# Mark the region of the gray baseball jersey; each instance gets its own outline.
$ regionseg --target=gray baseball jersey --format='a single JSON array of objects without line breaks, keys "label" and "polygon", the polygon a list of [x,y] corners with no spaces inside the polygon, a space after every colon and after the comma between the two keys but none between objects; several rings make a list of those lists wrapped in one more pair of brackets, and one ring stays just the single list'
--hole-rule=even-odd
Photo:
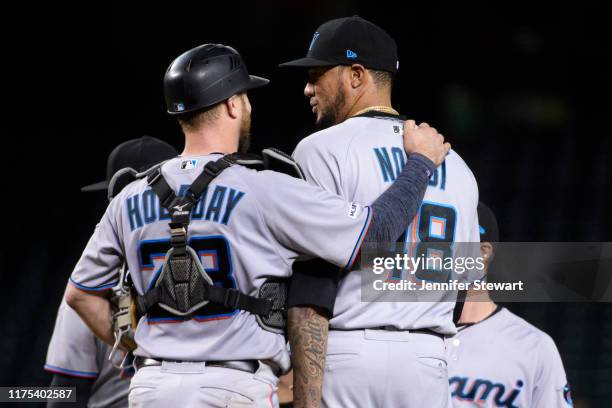
[{"label": "gray baseball jersey", "polygon": [[[131,373],[115,368],[108,359],[110,352],[110,347],[96,337],[89,329],[74,310],[63,301],[59,308],[53,334],[49,345],[46,359],[45,370],[54,373],[72,377],[94,379],[88,404],[90,408],[101,408],[105,407],[118,408],[128,406],[128,394],[129,380]],[[117,353],[117,360],[121,359],[121,353]],[[117,365],[121,362],[117,361]]]},{"label": "gray baseball jersey", "polygon": [[[370,221],[370,209],[347,201],[322,189],[286,175],[269,171],[257,171],[235,165],[224,171],[210,185],[192,212],[192,221],[189,227],[189,245],[200,255],[203,266],[216,284],[239,289],[244,293],[255,296],[260,286],[270,277],[290,277],[292,262],[302,254],[319,257],[341,267],[347,267],[353,262]],[[104,290],[116,285],[118,277],[117,269],[124,255],[137,291],[142,294],[152,286],[161,269],[165,253],[170,247],[169,216],[145,180],[139,180],[125,187],[112,201],[90,240],[71,277],[72,284],[83,290]],[[191,319],[142,317],[135,336],[138,346],[134,354],[170,360],[194,361],[259,359],[275,361],[282,369],[289,369],[289,358],[283,336],[262,329],[252,314],[211,304]],[[201,172],[205,163],[220,158],[219,153],[206,156],[173,159],[162,165],[162,172],[171,187],[181,195]]]},{"label": "gray baseball jersey", "polygon": [[[393,183],[407,159],[403,146],[403,122],[397,116],[376,116],[358,116],[314,134],[302,140],[295,149],[293,156],[302,167],[308,181],[337,194],[348,200],[367,204],[371,203]],[[465,163],[456,152],[451,151],[444,162],[432,176],[420,209],[404,236],[405,243],[436,240],[448,242],[479,242],[477,213],[478,191],[475,178]],[[452,320],[453,302],[361,302],[361,279],[358,273],[351,273],[340,283],[330,327],[338,329],[353,329],[391,326],[401,329],[419,329],[428,328],[444,334],[453,334],[455,330]]]},{"label": "gray baseball jersey", "polygon": [[562,361],[553,340],[546,334],[504,308],[500,308],[497,312],[481,322],[459,328],[458,333],[453,337],[447,339],[447,358],[449,369],[450,388],[454,407],[496,407],[519,408],[559,408],[572,406],[571,397]]}]

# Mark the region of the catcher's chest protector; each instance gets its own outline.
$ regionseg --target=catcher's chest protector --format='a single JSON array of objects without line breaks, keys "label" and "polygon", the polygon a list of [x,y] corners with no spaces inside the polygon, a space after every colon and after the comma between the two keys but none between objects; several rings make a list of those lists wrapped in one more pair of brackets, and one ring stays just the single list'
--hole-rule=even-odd
[{"label": "catcher's chest protector", "polygon": [[[245,164],[249,166],[263,166],[264,162],[251,157],[235,154],[226,156],[218,160],[207,163],[203,171],[188,189],[184,197],[177,197],[161,174],[161,168],[148,175],[148,183],[159,198],[160,204],[170,212],[171,248],[166,254],[161,273],[156,279],[153,288],[142,296],[138,296],[137,303],[139,312],[153,314],[157,306],[175,316],[189,316],[194,314],[197,310],[211,302],[231,308],[244,310],[255,314],[258,322],[265,330],[282,333],[286,326],[286,282],[272,279],[261,286],[257,297],[247,295],[235,289],[215,286],[211,278],[204,269],[197,254],[187,243],[187,230],[191,215],[191,211],[199,199],[201,194],[215,177],[234,163]],[[266,168],[271,160],[266,158]]]},{"label": "catcher's chest protector", "polygon": [[161,297],[158,305],[162,308],[175,315],[184,316],[191,314],[208,303],[205,296],[205,289],[206,285],[213,286],[213,281],[204,270],[194,250],[186,245],[182,254],[178,255],[176,248],[171,248],[166,255],[162,271],[154,286],[161,289]]}]

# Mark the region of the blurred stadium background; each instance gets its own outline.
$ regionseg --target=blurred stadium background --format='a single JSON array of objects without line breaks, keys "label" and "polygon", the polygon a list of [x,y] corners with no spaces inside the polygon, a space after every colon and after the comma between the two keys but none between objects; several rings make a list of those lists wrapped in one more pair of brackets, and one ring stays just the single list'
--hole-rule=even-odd
[{"label": "blurred stadium background", "polygon": [[[474,171],[482,198],[497,214],[503,241],[612,241],[612,149],[610,53],[612,49],[609,16],[600,5],[583,1],[545,5],[534,2],[513,2],[484,6],[437,2],[412,2],[395,9],[393,3],[354,1],[268,1],[237,3],[184,2],[161,5],[89,4],[78,7],[49,4],[16,12],[20,29],[9,36],[11,60],[7,82],[21,87],[16,96],[6,97],[13,107],[7,120],[18,127],[11,135],[11,165],[4,175],[17,183],[4,198],[7,205],[4,247],[0,253],[4,288],[0,303],[4,321],[0,341],[0,385],[47,385],[51,377],[41,369],[65,282],[105,207],[105,196],[79,193],[79,187],[105,178],[106,155],[121,141],[146,134],[161,138],[182,149],[180,131],[174,120],[165,114],[161,82],[165,69],[174,56],[198,44],[214,41],[232,45],[242,53],[251,73],[271,78],[271,86],[251,94],[254,111],[252,151],[273,145],[290,153],[300,139],[312,131],[313,119],[302,92],[305,74],[277,69],[278,63],[304,55],[315,27],[330,18],[358,14],[382,26],[399,44],[400,68],[394,91],[394,106],[411,118],[433,124],[445,135]],[[561,352],[578,407],[612,407],[612,304],[569,304],[509,304],[511,309],[553,336]]]}]

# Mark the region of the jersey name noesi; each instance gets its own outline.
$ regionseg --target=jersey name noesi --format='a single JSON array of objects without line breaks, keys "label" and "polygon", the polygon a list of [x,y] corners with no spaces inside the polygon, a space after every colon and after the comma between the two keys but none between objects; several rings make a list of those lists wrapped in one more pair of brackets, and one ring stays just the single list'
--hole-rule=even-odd
[{"label": "jersey name noesi", "polygon": [[[219,185],[215,186],[210,186],[211,191],[205,191],[192,210],[191,219],[211,221],[227,225],[234,210],[246,193],[230,187]],[[124,200],[131,231],[137,230],[144,225],[159,221],[170,221],[170,216],[169,211],[160,205],[159,199],[152,189],[148,189],[141,193],[133,195]],[[182,185],[178,194],[179,196],[184,195],[189,186],[187,185]]]}]

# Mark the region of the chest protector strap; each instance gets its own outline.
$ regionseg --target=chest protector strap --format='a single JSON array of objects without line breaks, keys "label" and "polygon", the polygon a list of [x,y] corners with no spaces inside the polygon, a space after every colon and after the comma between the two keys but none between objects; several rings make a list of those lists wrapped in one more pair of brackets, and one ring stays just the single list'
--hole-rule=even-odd
[{"label": "chest protector strap", "polygon": [[192,210],[209,184],[223,171],[236,163],[242,163],[245,159],[238,154],[231,154],[206,164],[202,172],[187,190],[184,196],[177,197],[162,175],[160,167],[148,175],[148,183],[159,198],[161,205],[169,211],[171,218],[170,227],[172,248],[167,252],[162,270],[152,289],[137,298],[137,306],[141,314],[147,313],[156,305],[174,315],[187,316],[193,313],[210,302],[229,308],[244,310],[257,315],[268,316],[274,307],[273,301],[247,295],[235,289],[215,286],[212,280],[204,269],[196,252],[187,245],[187,233]]}]

